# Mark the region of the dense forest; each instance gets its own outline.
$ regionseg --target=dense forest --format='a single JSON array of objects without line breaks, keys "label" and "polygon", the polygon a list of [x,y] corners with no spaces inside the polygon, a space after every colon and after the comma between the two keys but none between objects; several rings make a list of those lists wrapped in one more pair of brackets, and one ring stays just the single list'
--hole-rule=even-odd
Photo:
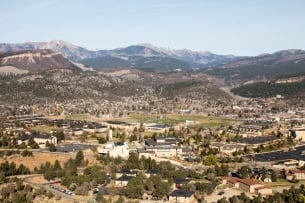
[{"label": "dense forest", "polygon": [[240,83],[251,80],[258,79],[262,79],[269,78],[267,79],[275,78],[292,75],[304,75],[304,67],[305,61],[303,60],[298,63],[290,62],[277,64],[259,63],[255,64],[238,66],[234,68],[218,68],[210,69],[205,71],[207,74],[222,78],[223,78],[228,82]]},{"label": "dense forest", "polygon": [[255,98],[256,97],[266,98],[273,97],[277,95],[281,95],[287,97],[291,97],[295,96],[300,95],[304,93],[305,87],[305,80],[304,80],[300,82],[290,83],[278,83],[262,82],[244,85],[233,89],[231,91],[235,94],[245,97]]}]

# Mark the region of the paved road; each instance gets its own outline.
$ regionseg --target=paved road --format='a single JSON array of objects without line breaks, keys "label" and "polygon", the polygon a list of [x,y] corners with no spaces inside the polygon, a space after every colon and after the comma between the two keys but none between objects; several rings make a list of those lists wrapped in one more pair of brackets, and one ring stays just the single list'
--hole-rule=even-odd
[{"label": "paved road", "polygon": [[32,186],[34,188],[43,188],[47,190],[47,191],[51,191],[54,194],[61,197],[69,202],[78,202],[83,203],[81,202],[87,203],[90,198],[91,197],[86,197],[72,196],[64,193],[60,191],[56,190],[52,188],[51,188],[49,184],[39,184],[32,181],[32,180],[34,177],[38,177],[43,176],[40,174],[36,174],[34,175],[30,175],[26,177],[23,178],[23,182],[28,184]]}]

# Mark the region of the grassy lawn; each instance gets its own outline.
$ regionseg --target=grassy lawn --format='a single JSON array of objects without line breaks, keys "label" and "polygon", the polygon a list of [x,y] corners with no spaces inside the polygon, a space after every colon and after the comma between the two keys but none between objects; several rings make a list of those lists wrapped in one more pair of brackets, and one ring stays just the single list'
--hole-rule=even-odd
[{"label": "grassy lawn", "polygon": [[71,114],[73,115],[69,115],[65,116],[65,119],[74,120],[85,120],[89,118],[91,116],[87,114]]},{"label": "grassy lawn", "polygon": [[196,122],[195,126],[202,127],[215,127],[223,125],[227,125],[231,122],[230,121],[222,118],[212,117],[200,115],[194,115],[174,114],[159,115],[139,114],[135,114],[130,116],[130,118],[139,122],[148,123],[168,124],[171,125],[180,123],[184,123],[186,120],[195,121],[197,121]]},{"label": "grassy lawn", "polygon": [[274,187],[288,187],[295,186],[297,187],[303,184],[305,184],[305,181],[301,180],[303,181],[298,181],[297,183],[293,183],[288,181],[284,179],[278,179],[278,181],[277,182],[265,183],[267,186]]},{"label": "grassy lawn", "polygon": [[58,128],[53,126],[41,125],[37,125],[39,126],[35,126],[31,128],[33,130],[46,133],[51,133],[49,132],[53,129],[60,129]]}]

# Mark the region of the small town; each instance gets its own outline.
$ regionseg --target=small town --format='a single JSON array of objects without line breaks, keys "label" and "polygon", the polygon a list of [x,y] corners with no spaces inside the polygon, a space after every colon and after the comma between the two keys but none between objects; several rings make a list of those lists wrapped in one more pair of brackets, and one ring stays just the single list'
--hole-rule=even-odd
[{"label": "small town", "polygon": [[76,1],[68,0],[11,0],[0,2],[1,39],[0,44],[0,203],[305,203],[305,11],[305,1],[297,0],[244,1],[240,0],[152,0],[107,1],[103,0]]},{"label": "small town", "polygon": [[[124,111],[120,115],[105,108],[95,109],[89,113],[75,114],[74,110],[57,104],[57,108],[48,114],[35,114],[32,107],[9,108],[6,112],[7,116],[1,121],[1,182],[9,182],[12,177],[24,182],[28,186],[33,198],[38,188],[49,197],[61,201],[71,200],[75,202],[102,201],[180,202],[221,202],[224,197],[230,200],[244,198],[261,198],[286,190],[291,186],[305,181],[305,130],[304,111],[301,107],[290,108],[273,105],[282,103],[281,98],[276,97],[265,102],[253,99],[240,101],[229,106],[210,109],[201,112],[190,109],[170,109],[167,114],[161,114],[150,107],[145,110]],[[107,115],[95,115],[97,111],[106,111]],[[129,106],[120,103],[115,109]]]}]

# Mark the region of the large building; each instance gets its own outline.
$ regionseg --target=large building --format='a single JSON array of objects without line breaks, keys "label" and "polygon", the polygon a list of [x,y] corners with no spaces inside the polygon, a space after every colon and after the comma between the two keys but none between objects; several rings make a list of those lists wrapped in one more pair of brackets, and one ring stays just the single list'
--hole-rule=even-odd
[{"label": "large building", "polygon": [[184,148],[179,145],[179,140],[174,137],[170,137],[158,136],[153,139],[149,139],[145,140],[145,144],[144,148],[140,148],[138,149],[139,155],[147,156],[152,157],[166,157],[181,156],[179,157],[187,156],[192,152],[190,148],[184,147]]},{"label": "large building", "polygon": [[33,137],[34,141],[38,144],[46,144],[48,141],[50,145],[51,143],[55,145],[57,145],[57,137],[51,135],[47,135],[36,133],[31,134],[33,135],[29,135],[25,134],[21,136],[17,139],[17,141],[19,145],[23,142],[27,144],[29,139],[31,138],[29,137]]},{"label": "large building", "polygon": [[221,183],[223,184],[227,184],[231,187],[234,188],[238,188],[246,192],[254,193],[258,194],[262,194],[267,195],[272,194],[272,189],[268,187],[265,186],[258,181],[251,179],[242,179],[234,177],[222,177],[221,179]]},{"label": "large building", "polygon": [[97,149],[99,154],[105,155],[109,154],[110,157],[118,157],[127,158],[129,155],[129,149],[128,145],[124,142],[114,142],[112,143],[108,143],[101,148],[99,148]]}]

